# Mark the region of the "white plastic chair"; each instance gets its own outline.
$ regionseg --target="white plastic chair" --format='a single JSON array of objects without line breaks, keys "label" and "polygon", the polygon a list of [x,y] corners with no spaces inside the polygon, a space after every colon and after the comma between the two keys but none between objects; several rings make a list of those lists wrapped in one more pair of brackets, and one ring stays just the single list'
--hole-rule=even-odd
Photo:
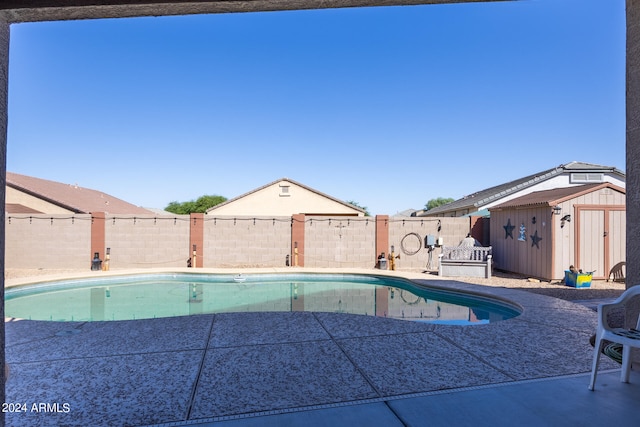
[{"label": "white plastic chair", "polygon": [[589,389],[594,390],[598,366],[605,340],[623,345],[622,360],[621,382],[629,382],[631,359],[631,347],[640,348],[640,316],[639,316],[635,329],[614,328],[610,327],[607,320],[608,314],[612,309],[623,307],[627,301],[636,296],[640,295],[640,285],[636,285],[626,290],[621,296],[611,303],[600,304],[598,307],[598,324],[594,349],[594,353],[590,385]]}]

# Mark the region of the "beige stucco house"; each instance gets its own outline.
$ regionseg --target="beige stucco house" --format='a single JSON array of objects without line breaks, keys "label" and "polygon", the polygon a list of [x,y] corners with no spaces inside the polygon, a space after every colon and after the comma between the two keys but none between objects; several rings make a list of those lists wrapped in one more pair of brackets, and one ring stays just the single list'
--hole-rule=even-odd
[{"label": "beige stucco house", "polygon": [[287,178],[282,178],[211,208],[207,211],[207,215],[224,216],[289,216],[297,214],[313,215],[350,216],[365,216],[364,210]]}]

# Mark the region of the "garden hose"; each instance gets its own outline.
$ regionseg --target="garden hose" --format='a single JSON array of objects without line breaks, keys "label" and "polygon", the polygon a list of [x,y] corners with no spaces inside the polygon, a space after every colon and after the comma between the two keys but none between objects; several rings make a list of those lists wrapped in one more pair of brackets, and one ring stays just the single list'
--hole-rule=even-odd
[{"label": "garden hose", "polygon": [[[417,254],[420,250],[422,246],[422,239],[420,235],[418,233],[412,232],[413,233],[409,233],[402,238],[401,243],[401,249],[405,255],[410,256]],[[415,250],[408,250],[405,246],[405,240],[410,236],[415,236],[418,240],[418,248]]]}]

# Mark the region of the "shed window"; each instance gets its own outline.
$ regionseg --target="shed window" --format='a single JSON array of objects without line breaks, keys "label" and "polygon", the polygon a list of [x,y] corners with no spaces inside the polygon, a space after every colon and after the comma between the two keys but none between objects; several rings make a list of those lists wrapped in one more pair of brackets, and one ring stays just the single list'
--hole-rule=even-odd
[{"label": "shed window", "polygon": [[290,187],[291,186],[285,185],[281,185],[280,188],[280,196],[282,197],[286,197],[290,196],[290,191],[289,193]]},{"label": "shed window", "polygon": [[603,173],[571,173],[571,183],[596,183],[603,182]]}]

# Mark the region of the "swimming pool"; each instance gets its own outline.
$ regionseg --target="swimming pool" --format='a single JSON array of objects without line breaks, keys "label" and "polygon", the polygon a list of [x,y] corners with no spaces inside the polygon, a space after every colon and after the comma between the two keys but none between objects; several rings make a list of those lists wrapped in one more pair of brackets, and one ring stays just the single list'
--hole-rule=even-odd
[{"label": "swimming pool", "polygon": [[521,314],[516,307],[505,302],[485,297],[438,289],[425,288],[405,279],[384,276],[345,274],[250,274],[246,275],[181,273],[156,273],[45,282],[5,289],[5,316],[17,318],[52,321],[97,321],[128,320],[213,313],[276,311],[306,311],[348,313],[436,323],[461,324],[482,324],[511,318]]}]

